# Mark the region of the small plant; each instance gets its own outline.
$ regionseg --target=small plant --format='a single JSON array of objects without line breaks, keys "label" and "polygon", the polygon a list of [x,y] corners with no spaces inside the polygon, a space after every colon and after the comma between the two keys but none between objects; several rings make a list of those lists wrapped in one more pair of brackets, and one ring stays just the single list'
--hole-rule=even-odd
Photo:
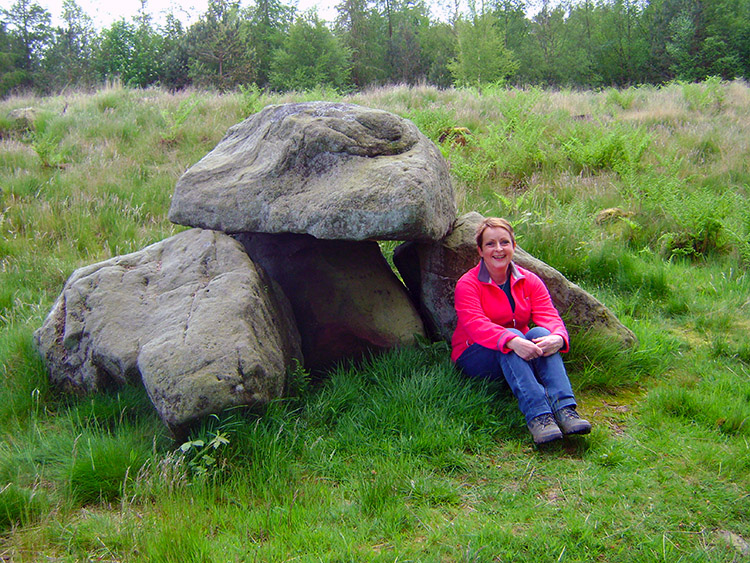
[{"label": "small plant", "polygon": [[216,414],[211,414],[202,425],[198,432],[198,436],[181,444],[179,449],[187,460],[188,467],[194,476],[201,478],[217,476],[227,465],[226,451],[229,444],[231,433],[241,423],[231,414],[220,416]]},{"label": "small plant", "polygon": [[294,368],[289,370],[287,377],[287,393],[292,396],[302,397],[309,391],[311,380],[310,372],[304,368],[303,365],[297,358],[293,358]]},{"label": "small plant", "polygon": [[618,106],[624,110],[628,110],[632,108],[636,99],[637,90],[632,87],[625,90],[622,90],[614,88],[609,88],[607,91],[606,99],[608,103]]},{"label": "small plant", "polygon": [[167,131],[161,136],[164,143],[171,144],[175,142],[179,133],[179,129],[184,123],[199,103],[199,101],[194,94],[189,97],[181,101],[176,111],[162,110],[161,114],[167,125]]},{"label": "small plant", "polygon": [[31,145],[32,149],[36,152],[44,168],[65,168],[70,158],[70,151],[60,147],[61,139],[55,135],[39,130],[35,130],[27,135],[25,142]]},{"label": "small plant", "polygon": [[201,439],[190,440],[183,443],[180,447],[180,451],[193,457],[187,463],[194,475],[202,478],[217,469],[218,449],[229,443],[228,437],[220,431],[213,433],[208,441]]},{"label": "small plant", "polygon": [[239,88],[241,94],[243,115],[248,116],[253,114],[261,110],[267,104],[267,100],[264,94],[256,84],[254,83],[248,86],[241,84]]},{"label": "small plant", "polygon": [[724,84],[720,76],[710,76],[702,83],[689,83],[681,82],[682,89],[684,97],[690,110],[703,112],[711,110],[717,113],[721,111],[725,104],[726,92]]},{"label": "small plant", "polygon": [[722,224],[718,219],[707,217],[696,223],[693,227],[682,231],[665,233],[659,240],[662,254],[670,260],[677,257],[695,259],[704,258],[710,253],[716,253],[721,251],[724,246],[720,243],[722,232]]}]

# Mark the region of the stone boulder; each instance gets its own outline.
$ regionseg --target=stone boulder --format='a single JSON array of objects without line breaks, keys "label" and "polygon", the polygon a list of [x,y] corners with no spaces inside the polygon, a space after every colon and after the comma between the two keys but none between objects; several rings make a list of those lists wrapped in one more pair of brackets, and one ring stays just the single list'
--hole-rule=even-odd
[{"label": "stone boulder", "polygon": [[21,131],[32,131],[34,128],[34,123],[38,115],[38,111],[32,107],[26,107],[22,108],[17,108],[12,110],[7,114],[7,118],[13,125],[16,130]]},{"label": "stone boulder", "polygon": [[291,303],[301,338],[306,367],[316,372],[322,371],[341,361],[357,360],[370,353],[414,343],[415,335],[425,336],[423,324],[405,289],[385,260],[377,243],[368,241],[341,241],[319,240],[309,235],[244,233],[235,236],[242,242],[253,261],[264,268],[283,289]]},{"label": "stone boulder", "polygon": [[161,418],[176,435],[199,418],[236,405],[261,406],[282,395],[287,369],[295,358],[302,359],[299,340],[288,301],[269,278],[253,265],[241,245],[230,236],[207,230],[191,229],[136,252],[79,269],[72,274],[43,325],[34,335],[35,343],[47,364],[52,382],[71,391],[90,392],[126,384],[143,385]]},{"label": "stone boulder", "polygon": [[177,183],[169,212],[170,220],[179,224],[234,233],[246,232],[310,234],[320,239],[367,240],[438,240],[446,234],[455,218],[456,206],[447,163],[437,147],[422,134],[412,122],[387,112],[344,103],[310,102],[270,106],[233,127],[213,150],[184,174]]},{"label": "stone boulder", "polygon": [[[479,213],[469,213],[458,218],[451,233],[441,241],[432,243],[418,242],[408,242],[398,246],[394,254],[394,262],[419,308],[427,329],[433,337],[450,341],[456,325],[456,317],[453,298],[456,283],[462,274],[479,262],[474,232],[483,218]],[[637,339],[633,332],[622,324],[613,313],[594,297],[564,277],[561,273],[517,247],[514,257],[515,263],[539,275],[548,287],[553,302],[563,318],[571,335],[593,329],[617,340],[624,348],[637,345]]]}]

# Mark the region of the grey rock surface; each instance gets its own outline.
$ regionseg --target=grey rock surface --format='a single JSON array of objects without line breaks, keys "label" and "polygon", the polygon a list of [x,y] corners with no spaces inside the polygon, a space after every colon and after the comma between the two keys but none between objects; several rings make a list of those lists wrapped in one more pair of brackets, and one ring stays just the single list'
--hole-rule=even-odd
[{"label": "grey rock surface", "polygon": [[368,241],[340,241],[318,240],[308,235],[284,234],[245,234],[235,235],[244,245],[253,261],[263,267],[280,285],[291,302],[301,337],[306,366],[314,371],[324,370],[341,361],[357,360],[370,353],[414,343],[415,334],[425,336],[423,324],[403,285],[389,267],[377,243]]},{"label": "grey rock surface", "polygon": [[[433,337],[450,341],[456,325],[456,317],[453,298],[456,284],[461,275],[477,264],[479,260],[474,233],[483,219],[482,215],[472,212],[458,218],[451,233],[441,241],[432,243],[408,242],[397,247],[394,257],[394,262],[419,308],[427,328]],[[560,272],[517,247],[514,257],[514,262],[540,276],[547,286],[554,304],[564,319],[571,334],[594,330],[615,339],[624,347],[636,346],[638,342],[634,333],[620,322],[612,312],[593,296],[565,278]]]},{"label": "grey rock surface", "polygon": [[11,121],[18,130],[34,130],[34,122],[38,114],[38,109],[31,107],[25,107],[23,108],[16,108],[10,111],[7,116],[9,121]]},{"label": "grey rock surface", "polygon": [[231,233],[249,232],[310,234],[320,239],[367,240],[437,240],[444,236],[455,218],[456,206],[447,163],[437,147],[419,131],[412,122],[387,112],[344,103],[310,102],[270,106],[231,128],[221,142],[205,157],[184,173],[177,183],[169,214],[170,220],[179,224],[213,229]]},{"label": "grey rock surface", "polygon": [[42,327],[34,333],[35,344],[46,361],[52,382],[71,391],[90,392],[126,384],[143,385],[163,421],[175,432],[203,416],[237,405],[260,406],[282,395],[286,371],[294,358],[302,359],[298,336],[290,307],[279,288],[251,262],[241,245],[227,234],[193,228],[136,252],[76,270],[69,279]]}]

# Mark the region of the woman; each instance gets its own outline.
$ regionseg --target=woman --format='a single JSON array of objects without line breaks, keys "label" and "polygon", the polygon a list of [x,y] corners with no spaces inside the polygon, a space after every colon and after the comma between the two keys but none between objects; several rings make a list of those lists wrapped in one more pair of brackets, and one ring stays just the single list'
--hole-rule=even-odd
[{"label": "woman", "polygon": [[537,275],[512,263],[516,245],[513,228],[507,220],[499,218],[486,218],[477,229],[476,238],[480,263],[460,277],[455,290],[455,305],[458,321],[452,340],[452,359],[463,372],[474,377],[493,379],[505,378],[519,404],[535,443],[541,444],[562,438],[564,434],[587,434],[592,426],[578,415],[574,395],[560,353],[569,350],[569,337],[564,324],[553,304],[546,286]]}]

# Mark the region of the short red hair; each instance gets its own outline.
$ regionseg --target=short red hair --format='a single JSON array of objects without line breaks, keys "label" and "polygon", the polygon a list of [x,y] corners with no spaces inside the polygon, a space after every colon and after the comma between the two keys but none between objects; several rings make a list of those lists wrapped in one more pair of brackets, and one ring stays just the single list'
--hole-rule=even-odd
[{"label": "short red hair", "polygon": [[488,228],[503,228],[509,233],[513,246],[515,246],[515,234],[512,225],[505,218],[491,217],[486,217],[476,229],[476,239],[477,247],[481,249],[483,240],[483,233]]}]

